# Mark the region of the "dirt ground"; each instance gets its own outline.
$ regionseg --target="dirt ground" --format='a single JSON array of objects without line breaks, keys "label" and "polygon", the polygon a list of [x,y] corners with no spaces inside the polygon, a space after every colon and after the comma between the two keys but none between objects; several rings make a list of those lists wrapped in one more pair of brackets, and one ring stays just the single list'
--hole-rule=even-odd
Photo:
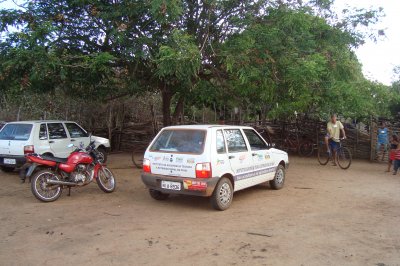
[{"label": "dirt ground", "polygon": [[140,179],[140,171],[133,169],[128,154],[116,154],[109,157],[109,165],[117,178],[117,190],[111,194],[104,194],[94,182],[88,186],[73,190],[70,198],[65,191],[58,201],[51,203],[40,203],[31,193],[29,184],[19,184],[18,174],[0,173],[0,265],[7,265],[237,265],[400,265],[400,177],[384,172],[385,165],[356,160],[349,170],[344,171],[332,166],[320,166],[315,159],[292,158],[285,185],[282,190],[274,191],[265,186],[255,187],[236,193],[230,210],[221,212],[211,209],[208,199],[184,196],[175,196],[164,202],[152,200]]}]

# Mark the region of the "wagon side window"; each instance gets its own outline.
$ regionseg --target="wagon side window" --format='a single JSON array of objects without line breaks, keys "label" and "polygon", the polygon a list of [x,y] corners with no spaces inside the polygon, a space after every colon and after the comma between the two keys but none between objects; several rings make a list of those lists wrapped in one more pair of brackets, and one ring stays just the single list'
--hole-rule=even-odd
[{"label": "wagon side window", "polygon": [[254,130],[249,129],[245,129],[243,130],[248,140],[250,146],[252,151],[259,150],[263,150],[268,149],[268,147],[266,143],[263,140]]},{"label": "wagon side window", "polygon": [[48,123],[48,127],[49,135],[50,139],[62,139],[67,138],[67,136],[66,132],[62,123]]},{"label": "wagon side window", "polygon": [[225,136],[227,141],[228,149],[229,153],[236,152],[247,152],[248,150],[243,136],[240,130],[238,129],[227,129],[229,130],[225,130]]},{"label": "wagon side window", "polygon": [[40,125],[39,138],[41,140],[47,140],[48,138],[48,134],[46,124],[42,124]]},{"label": "wagon side window", "polygon": [[217,130],[216,135],[216,146],[217,152],[218,154],[222,154],[226,153],[225,139],[224,138],[222,130]]}]

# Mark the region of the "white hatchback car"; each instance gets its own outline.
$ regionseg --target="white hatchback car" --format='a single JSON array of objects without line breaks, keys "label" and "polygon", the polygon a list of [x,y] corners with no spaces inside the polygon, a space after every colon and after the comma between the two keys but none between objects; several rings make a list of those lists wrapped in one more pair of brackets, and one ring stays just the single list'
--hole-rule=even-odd
[{"label": "white hatchback car", "polygon": [[41,120],[39,121],[23,121],[6,123],[0,131],[0,168],[4,171],[8,172],[21,167],[26,161],[24,155],[28,153],[34,153],[57,157],[66,158],[73,151],[74,147],[66,147],[72,143],[78,147],[86,147],[90,143],[90,139],[95,141],[96,146],[103,156],[103,162],[107,157],[107,152],[110,147],[110,143],[108,139],[92,136],[79,125],[71,121],[49,121]]},{"label": "white hatchback car", "polygon": [[145,151],[143,165],[142,180],[149,189],[150,195],[157,200],[164,200],[171,194],[181,194],[211,197],[211,202],[214,208],[221,210],[227,209],[231,204],[234,192],[263,183],[268,182],[273,189],[279,189],[283,187],[285,179],[285,172],[289,165],[288,156],[286,152],[273,148],[251,127],[212,125],[192,125],[188,126],[175,126],[163,128]]}]

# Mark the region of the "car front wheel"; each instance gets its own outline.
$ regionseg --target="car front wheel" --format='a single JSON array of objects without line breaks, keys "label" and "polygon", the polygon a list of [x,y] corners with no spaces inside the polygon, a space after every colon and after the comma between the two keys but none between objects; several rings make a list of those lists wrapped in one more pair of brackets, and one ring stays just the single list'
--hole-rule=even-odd
[{"label": "car front wheel", "polygon": [[231,182],[228,178],[224,177],[222,178],[221,178],[216,187],[211,198],[211,203],[214,209],[223,211],[229,208],[232,202],[233,198],[233,187]]},{"label": "car front wheel", "polygon": [[285,180],[285,167],[282,165],[278,165],[277,169],[276,170],[275,176],[273,180],[269,181],[269,183],[272,189],[278,190],[282,188],[284,184]]}]

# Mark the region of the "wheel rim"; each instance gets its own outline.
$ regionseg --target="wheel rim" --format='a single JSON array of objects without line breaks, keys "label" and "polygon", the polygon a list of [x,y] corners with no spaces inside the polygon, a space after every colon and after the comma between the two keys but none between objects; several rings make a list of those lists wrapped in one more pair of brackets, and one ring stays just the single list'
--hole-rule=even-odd
[{"label": "wheel rim", "polygon": [[277,172],[276,173],[276,177],[275,177],[277,185],[278,184],[282,184],[284,179],[284,174],[283,170],[279,168]]},{"label": "wheel rim", "polygon": [[226,206],[230,203],[232,194],[231,188],[230,188],[229,184],[225,183],[223,184],[222,184],[220,189],[219,192],[219,200],[221,204],[221,205]]},{"label": "wheel rim", "polygon": [[106,190],[110,190],[114,189],[115,184],[115,180],[113,175],[109,169],[105,168],[104,168],[99,171],[99,175],[98,176],[99,180],[102,185]]},{"label": "wheel rim", "polygon": [[325,146],[321,145],[318,150],[318,160],[321,165],[326,165],[328,162],[330,158]]},{"label": "wheel rim", "polygon": [[141,152],[134,152],[132,156],[133,163],[134,163],[137,168],[141,168],[143,165],[144,154]]},{"label": "wheel rim", "polygon": [[59,178],[55,175],[51,173],[47,172],[39,175],[37,179],[35,181],[35,189],[38,195],[44,199],[49,200],[53,199],[57,197],[61,190],[61,187],[57,185],[49,185],[47,184],[47,180],[59,180]]},{"label": "wheel rim", "polygon": [[337,157],[339,166],[343,169],[347,169],[350,167],[351,161],[351,154],[349,150],[345,148],[340,148],[337,152]]},{"label": "wheel rim", "polygon": [[301,155],[306,156],[310,156],[312,154],[313,148],[313,144],[311,143],[303,143],[305,144],[301,145],[299,150],[300,150]]}]

